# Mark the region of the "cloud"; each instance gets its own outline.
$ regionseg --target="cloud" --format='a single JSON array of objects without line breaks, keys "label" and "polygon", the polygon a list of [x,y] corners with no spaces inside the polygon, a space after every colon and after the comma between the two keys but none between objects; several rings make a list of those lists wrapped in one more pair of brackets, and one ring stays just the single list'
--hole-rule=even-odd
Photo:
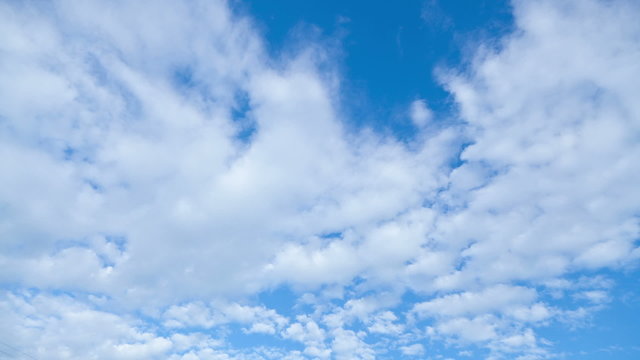
[{"label": "cloud", "polygon": [[420,303],[415,305],[413,311],[419,314],[426,314],[450,316],[472,314],[470,315],[482,314],[490,312],[501,311],[511,306],[522,304],[528,304],[535,300],[536,294],[534,290],[516,286],[512,287],[502,285],[498,285],[493,287],[487,288],[480,292],[466,292],[459,294],[454,294],[448,295],[426,302]]},{"label": "cloud", "polygon": [[[639,70],[629,59],[638,57],[635,35],[639,29],[623,13],[630,11],[628,1],[605,4],[597,2],[557,5],[547,2],[517,3],[516,12],[519,31],[505,40],[501,51],[481,53],[474,61],[474,75],[448,78],[447,83],[459,102],[462,115],[467,122],[472,144],[465,148],[461,155],[464,164],[453,172],[452,187],[460,192],[446,195],[465,208],[443,219],[439,225],[443,242],[458,243],[466,264],[456,276],[457,286],[474,281],[489,283],[547,278],[586,268],[615,267],[623,265],[628,259],[638,234],[637,209],[633,184],[637,175],[633,160],[639,151],[633,118],[639,109],[626,99],[639,90],[635,84],[623,79]],[[463,172],[486,180],[470,189],[466,179],[458,187],[456,173]],[[621,26],[613,26],[606,21],[620,15]]]},{"label": "cloud", "polygon": [[155,358],[168,352],[172,346],[172,340],[137,327],[135,320],[124,318],[114,314],[97,310],[82,303],[77,302],[69,297],[53,297],[40,295],[32,296],[21,296],[9,295],[1,299],[3,325],[2,332],[4,342],[14,345],[13,355],[20,356],[25,354],[38,358],[45,357],[56,358],[75,357],[82,354],[88,358],[111,358],[115,359],[148,358]]},{"label": "cloud", "polygon": [[412,345],[401,347],[401,350],[404,355],[411,356],[419,356],[424,354],[424,347],[420,344],[412,344]]},{"label": "cloud", "polygon": [[432,120],[433,114],[431,110],[427,106],[425,101],[420,99],[412,102],[410,107],[409,114],[412,121],[417,127],[424,127],[428,122]]},{"label": "cloud", "polygon": [[[349,134],[343,129],[332,103],[332,88],[320,75],[313,52],[304,52],[275,69],[264,65],[269,62],[261,50],[261,40],[247,19],[236,17],[221,3],[190,5],[168,2],[153,6],[158,16],[139,21],[132,15],[144,10],[142,5],[58,2],[52,4],[51,14],[27,4],[2,7],[13,31],[5,33],[22,46],[7,49],[5,71],[16,74],[24,56],[29,58],[27,73],[54,87],[50,93],[68,96],[54,97],[10,90],[14,81],[6,80],[3,86],[16,98],[6,99],[3,114],[7,119],[2,150],[8,161],[2,196],[7,212],[5,266],[24,269],[12,280],[44,288],[83,289],[107,293],[134,306],[152,301],[164,305],[194,297],[250,293],[289,279],[279,273],[280,264],[265,273],[275,258],[284,260],[289,251],[321,234],[354,229],[356,236],[375,223],[387,220],[406,210],[407,203],[420,204],[420,194],[433,191],[443,179],[433,170],[442,167],[449,153],[441,147],[453,141],[453,132],[436,134],[433,145],[416,154],[397,140],[369,133]],[[233,116],[240,98],[246,98],[249,108],[245,115],[256,127],[249,140],[238,137],[243,128]],[[119,239],[118,253],[107,256],[92,238]],[[343,275],[345,283],[363,267],[358,265]],[[20,253],[18,243],[29,240],[29,251]],[[55,39],[56,46],[41,47],[41,42]],[[333,281],[322,275],[314,284]],[[211,274],[228,274],[209,282]],[[310,278],[313,270],[298,272]],[[90,20],[103,12],[111,15]],[[174,52],[175,43],[186,43]],[[38,75],[45,72],[54,80]]]},{"label": "cloud", "polygon": [[[579,277],[582,271],[615,270],[637,263],[640,143],[638,139],[640,56],[636,4],[630,1],[536,1],[514,1],[517,31],[502,38],[499,48],[480,47],[466,70],[442,70],[440,79],[458,105],[460,124],[434,129],[425,126],[435,116],[422,98],[411,103],[409,115],[418,129],[412,144],[365,129],[349,130],[339,109],[339,75],[319,46],[311,46],[283,59],[269,58],[251,19],[235,14],[226,2],[90,2],[13,3],[0,5],[0,72],[0,158],[4,160],[0,184],[0,272],[3,340],[37,356],[55,359],[125,358],[174,359],[370,359],[389,351],[421,356],[426,341],[486,346],[494,357],[546,358],[548,344],[535,332],[539,326],[580,321],[612,300],[611,279]],[[286,286],[296,295],[305,292],[292,309],[275,310],[260,301],[260,293]],[[236,348],[226,338],[234,330],[244,336],[270,336],[274,342],[265,347]],[[585,304],[575,309],[561,301],[565,296]]]}]

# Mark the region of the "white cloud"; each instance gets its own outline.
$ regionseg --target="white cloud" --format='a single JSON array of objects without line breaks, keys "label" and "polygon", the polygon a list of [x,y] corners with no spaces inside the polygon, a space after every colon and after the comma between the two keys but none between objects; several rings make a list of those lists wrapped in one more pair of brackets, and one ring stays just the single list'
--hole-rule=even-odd
[{"label": "white cloud", "polygon": [[576,293],[575,296],[577,298],[586,300],[594,304],[600,304],[608,302],[610,299],[609,295],[606,291],[598,290],[592,290]]},{"label": "white cloud", "polygon": [[173,348],[173,341],[138,327],[135,319],[121,317],[115,314],[96,310],[67,296],[56,297],[40,295],[17,296],[10,294],[0,299],[2,317],[0,330],[5,343],[13,344],[15,357],[17,351],[39,358],[83,358],[92,359],[107,358],[120,359],[147,358],[151,359],[162,358]]},{"label": "white cloud", "polygon": [[[450,191],[442,197],[456,210],[438,219],[434,236],[441,244],[437,250],[447,249],[457,255],[456,267],[436,278],[431,288],[447,292],[482,287],[488,292],[495,284],[527,281],[536,284],[587,268],[618,267],[630,262],[635,241],[638,237],[638,192],[633,190],[640,174],[634,161],[640,154],[636,133],[639,108],[630,98],[640,93],[639,84],[627,80],[640,72],[637,61],[640,57],[636,41],[640,28],[629,16],[638,8],[629,2],[581,2],[523,1],[514,3],[518,31],[503,40],[499,50],[486,49],[475,58],[472,72],[458,76],[446,75],[444,80],[456,97],[463,117],[468,123],[469,146],[462,153],[463,164],[452,173]],[[451,316],[435,323],[434,333],[447,333],[471,341],[500,341],[504,344],[532,344],[532,331],[507,336],[500,320],[481,315],[498,311],[518,322],[539,322],[562,313],[543,304],[532,304],[536,297],[524,297],[521,306],[508,307],[508,296],[484,303],[465,290],[458,294],[444,295],[415,307],[434,316]],[[586,291],[576,296],[595,301],[606,298],[606,293]],[[541,351],[531,346],[531,354]],[[495,344],[496,351],[507,351]]]},{"label": "white cloud", "polygon": [[375,354],[368,344],[365,343],[362,339],[364,334],[339,328],[341,329],[333,330],[333,336],[332,348],[335,359],[339,360],[354,359],[360,359],[364,360],[375,359]]},{"label": "white cloud", "polygon": [[[544,357],[534,329],[552,320],[579,321],[611,300],[610,281],[601,278],[569,280],[577,271],[624,267],[638,259],[639,143],[640,52],[638,45],[637,3],[623,1],[514,1],[517,31],[504,38],[499,49],[481,48],[465,73],[443,73],[442,80],[458,104],[465,126],[432,131],[425,127],[434,116],[423,99],[412,102],[409,113],[420,134],[412,145],[368,130],[347,132],[336,104],[337,75],[319,71],[323,49],[304,50],[282,61],[269,58],[250,20],[234,14],[225,2],[89,2],[56,1],[40,9],[36,3],[0,4],[0,94],[0,159],[4,159],[0,185],[0,282],[18,286],[2,298],[2,338],[38,356],[54,359],[124,358],[233,359],[250,355],[226,347],[223,340],[190,331],[239,324],[243,332],[269,334],[301,343],[305,350],[287,351],[266,350],[263,357],[290,358],[374,359],[376,350],[366,334],[395,338],[386,344],[408,355],[423,353],[421,331],[427,327],[427,338],[482,343],[498,355],[505,353]],[[313,293],[312,312],[290,319],[245,297],[283,285]],[[539,299],[543,288],[557,298],[568,296],[590,304],[573,310]],[[408,288],[420,298],[408,315],[394,310]],[[461,142],[468,142],[457,168],[450,169]],[[249,137],[240,136],[247,127],[256,127]]]},{"label": "white cloud", "polygon": [[419,99],[412,102],[410,106],[409,114],[412,121],[417,127],[423,127],[429,123],[432,119],[433,115],[432,111],[428,108],[425,100]]},{"label": "white cloud", "polygon": [[247,325],[243,330],[246,333],[256,333],[275,334],[286,326],[289,320],[276,312],[275,310],[269,309],[262,306],[253,306],[241,305],[237,303],[218,303],[204,304],[200,302],[193,302],[180,305],[174,305],[168,308],[162,315],[163,321],[163,325],[168,328],[180,329],[183,328],[196,328],[209,329],[221,325],[232,323]]},{"label": "white cloud", "polygon": [[[633,35],[638,29],[626,14],[627,1],[606,5],[590,2],[561,6],[542,1],[533,3],[518,2],[515,7],[520,31],[505,40],[501,52],[486,52],[475,60],[473,76],[448,78],[447,83],[459,101],[473,143],[461,155],[465,163],[453,173],[451,188],[457,191],[445,195],[456,205],[462,204],[464,209],[440,220],[437,235],[455,251],[460,251],[465,264],[462,271],[441,278],[442,286],[463,287],[475,281],[486,283],[550,278],[583,268],[616,267],[627,261],[638,233],[637,210],[634,187],[638,172],[633,164],[640,150],[634,137],[636,105],[626,99],[639,91],[637,84],[623,80],[639,70],[629,59],[639,57]],[[612,26],[608,18],[619,18],[623,25]],[[465,172],[464,178],[454,176]]]},{"label": "white cloud", "polygon": [[293,340],[301,343],[305,345],[304,353],[314,358],[329,358],[331,351],[326,344],[327,336],[326,331],[321,328],[315,321],[307,316],[302,315],[297,317],[297,322],[293,323],[282,332],[282,338]]},{"label": "white cloud", "polygon": [[440,334],[453,337],[465,342],[482,342],[497,339],[496,326],[497,321],[492,316],[487,315],[478,317],[470,319],[461,317],[450,319],[440,323],[434,328],[428,328],[429,335],[433,335]]},{"label": "white cloud", "polygon": [[447,295],[427,302],[420,303],[415,305],[413,311],[419,314],[435,316],[440,315],[446,316],[473,315],[502,311],[511,307],[523,304],[528,304],[534,301],[536,297],[535,290],[522,287],[498,285],[485,289],[480,292],[466,292],[458,294]]},{"label": "white cloud", "polygon": [[[25,269],[16,273],[23,284],[70,289],[76,287],[108,293],[133,306],[148,304],[165,305],[199,296],[250,293],[284,281],[316,285],[336,281],[344,283],[366,268],[388,278],[418,244],[420,233],[415,233],[409,247],[396,247],[383,238],[421,229],[403,229],[391,224],[371,232],[372,242],[361,247],[373,262],[327,272],[339,255],[349,256],[354,250],[348,242],[313,240],[319,234],[353,229],[354,240],[368,235],[370,225],[385,221],[421,203],[420,195],[434,190],[445,179],[434,170],[443,166],[454,134],[450,130],[434,136],[431,144],[415,154],[396,140],[368,133],[346,134],[332,105],[332,89],[315,68],[314,52],[304,53],[275,70],[267,67],[258,37],[247,20],[232,16],[222,3],[188,5],[170,2],[153,5],[161,19],[138,21],[135,14],[144,9],[143,5],[59,2],[53,6],[55,17],[26,5],[4,6],[11,32],[5,33],[23,45],[8,49],[6,72],[16,73],[24,55],[33,60],[26,72],[36,74],[52,67],[40,61],[41,42],[56,39],[47,60],[59,63],[52,92],[62,96],[61,83],[68,88],[69,97],[43,97],[58,104],[44,103],[31,92],[11,92],[11,80],[2,84],[17,98],[8,100],[2,116],[8,117],[1,150],[9,161],[3,183],[3,199],[10,212],[3,231],[8,251],[29,238],[31,252],[7,256],[3,266]],[[247,96],[256,131],[248,143],[236,138],[237,124],[231,115],[237,96]],[[102,250],[86,239],[105,234],[124,239],[119,254],[104,264]],[[297,252],[312,253],[306,241],[326,244],[331,253],[314,255],[316,270],[301,262],[304,271],[292,271]],[[375,262],[385,259],[377,243],[397,252],[385,271],[378,271]],[[175,82],[193,76],[189,89]],[[228,274],[210,282],[210,274]],[[186,43],[174,53],[175,43]]]},{"label": "white cloud", "polygon": [[181,305],[173,305],[162,314],[165,319],[164,326],[171,328],[188,327],[195,327],[210,328],[216,325],[226,322],[223,314],[214,312],[214,311],[204,304],[195,302],[197,303],[189,303]]},{"label": "white cloud", "polygon": [[368,326],[368,331],[372,333],[376,333],[390,335],[398,335],[402,333],[404,329],[403,325],[396,322],[398,320],[397,316],[393,313],[389,311],[383,311],[376,315],[372,320],[372,325]]},{"label": "white cloud", "polygon": [[[473,143],[461,154],[465,162],[460,171],[472,171],[482,164],[495,174],[489,183],[464,195],[466,209],[442,222],[444,236],[450,241],[457,239],[470,245],[463,253],[468,259],[466,267],[482,281],[492,282],[518,278],[529,279],[554,276],[584,267],[616,266],[625,261],[638,234],[638,222],[632,215],[637,209],[633,188],[637,173],[632,159],[638,156],[637,140],[633,137],[636,106],[625,99],[639,91],[637,84],[623,80],[640,69],[628,60],[639,56],[633,35],[638,30],[626,13],[627,1],[606,5],[594,1],[562,6],[543,1],[534,3],[516,2],[516,12],[520,32],[505,40],[503,51],[481,55],[475,62],[475,75],[467,78],[452,78],[448,83],[460,103],[464,117],[468,122]],[[619,16],[623,24],[613,26],[607,19]],[[454,229],[461,222],[465,223],[464,230]]]},{"label": "white cloud", "polygon": [[424,348],[422,344],[411,344],[413,345],[405,346],[401,347],[401,350],[402,354],[409,356],[419,356],[424,354]]}]

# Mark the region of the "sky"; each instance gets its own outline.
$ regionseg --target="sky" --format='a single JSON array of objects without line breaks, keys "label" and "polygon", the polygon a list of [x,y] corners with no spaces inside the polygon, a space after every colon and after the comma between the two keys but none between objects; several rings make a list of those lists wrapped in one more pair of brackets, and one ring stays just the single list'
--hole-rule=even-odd
[{"label": "sky", "polygon": [[557,359],[636,359],[640,357],[640,190],[640,21],[640,3],[633,0],[413,0],[394,3],[379,1],[208,0],[0,1],[0,350],[0,359],[338,360]]}]

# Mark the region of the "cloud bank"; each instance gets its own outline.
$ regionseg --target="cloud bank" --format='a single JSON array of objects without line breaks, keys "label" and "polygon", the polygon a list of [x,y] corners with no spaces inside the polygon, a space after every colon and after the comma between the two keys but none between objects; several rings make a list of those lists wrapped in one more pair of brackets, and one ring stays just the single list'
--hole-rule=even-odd
[{"label": "cloud bank", "polygon": [[[332,69],[327,50],[312,44],[289,57],[273,58],[264,50],[264,41],[250,19],[236,14],[226,2],[33,2],[0,4],[0,160],[0,282],[0,332],[2,352],[18,358],[81,359],[370,359],[434,355],[434,342],[495,358],[552,358],[551,342],[537,335],[537,329],[583,317],[606,304],[611,279],[583,277],[602,269],[617,271],[637,265],[640,203],[640,134],[640,54],[638,5],[630,1],[537,1],[514,1],[517,30],[504,36],[497,46],[480,45],[466,70],[441,69],[440,80],[456,102],[458,122],[438,121],[422,99],[409,107],[417,135],[409,143],[365,128],[353,130],[341,110],[340,74]],[[273,309],[260,302],[260,295],[282,288],[290,290],[294,309]],[[233,334],[272,338],[259,346],[239,346]]]}]

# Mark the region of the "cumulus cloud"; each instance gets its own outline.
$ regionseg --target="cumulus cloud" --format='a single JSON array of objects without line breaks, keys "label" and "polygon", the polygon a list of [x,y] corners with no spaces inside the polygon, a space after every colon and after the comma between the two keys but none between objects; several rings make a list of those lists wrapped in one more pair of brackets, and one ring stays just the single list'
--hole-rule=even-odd
[{"label": "cumulus cloud", "polygon": [[405,346],[401,347],[401,350],[404,355],[412,356],[416,356],[423,355],[424,353],[424,348],[422,344],[411,344],[413,345]]},{"label": "cumulus cloud", "polygon": [[[145,9],[142,5],[56,2],[50,8],[55,17],[28,4],[2,7],[8,20],[4,72],[17,74],[27,56],[29,68],[24,71],[55,87],[48,96],[10,90],[15,82],[6,78],[2,86],[15,98],[5,98],[2,150],[7,161],[2,198],[8,210],[4,268],[17,268],[21,283],[47,288],[76,288],[112,293],[127,302],[166,304],[193,296],[250,293],[282,281],[322,283],[331,280],[324,275],[314,281],[314,269],[294,272],[307,278],[288,279],[290,266],[286,256],[300,244],[317,243],[321,247],[340,248],[317,235],[357,228],[353,240],[375,223],[392,219],[444,180],[438,172],[448,154],[442,147],[454,140],[451,132],[436,135],[435,144],[416,155],[395,139],[345,133],[332,105],[331,88],[315,68],[315,51],[305,52],[276,69],[267,67],[259,38],[248,20],[234,17],[224,3],[190,5],[168,2],[153,6],[160,16],[138,21],[134,15]],[[245,115],[256,127],[249,140],[238,134],[243,129],[233,114],[243,100],[249,104]],[[98,236],[117,245],[108,255],[91,238]],[[336,271],[345,283],[363,267],[357,263],[352,271]],[[115,16],[96,19],[93,27],[84,22],[105,12]],[[22,251],[19,243],[30,241],[29,252]],[[174,53],[173,46],[181,41],[187,44]],[[326,273],[324,264],[319,256],[318,271]],[[227,274],[210,282],[211,274]],[[45,71],[52,80],[39,75]]]},{"label": "cumulus cloud", "polygon": [[527,304],[533,301],[537,297],[534,290],[516,286],[512,287],[500,285],[488,288],[480,292],[466,292],[459,294],[453,294],[444,296],[430,301],[416,304],[413,310],[419,314],[430,314],[451,316],[469,314],[473,315],[504,310],[505,308],[523,303]]},{"label": "cumulus cloud", "polygon": [[[638,57],[637,26],[625,14],[633,13],[630,2],[601,3],[589,2],[553,4],[541,1],[516,3],[517,23],[521,31],[505,39],[502,51],[482,53],[475,59],[473,76],[449,77],[448,85],[458,99],[462,115],[468,123],[472,142],[461,155],[464,164],[452,172],[450,200],[465,208],[440,222],[438,237],[458,247],[465,261],[462,269],[443,279],[442,286],[457,287],[476,282],[489,283],[517,280],[539,280],[586,268],[617,267],[628,261],[638,233],[636,192],[632,188],[638,173],[633,160],[638,154],[636,106],[625,99],[639,91],[637,84],[623,80],[639,68],[628,59]],[[609,18],[621,18],[621,25],[609,25]]]},{"label": "cumulus cloud", "polygon": [[[419,134],[412,144],[365,129],[347,131],[338,108],[339,74],[323,71],[332,65],[321,48],[312,46],[284,59],[269,58],[251,19],[235,14],[224,1],[0,3],[0,157],[3,168],[0,180],[0,281],[3,287],[0,335],[17,350],[52,359],[306,359],[372,359],[388,350],[414,357],[430,351],[422,345],[427,340],[486,346],[494,357],[544,358],[550,353],[535,329],[551,322],[582,318],[610,302],[610,281],[599,276],[590,280],[574,276],[582,270],[617,269],[637,262],[640,142],[638,138],[640,61],[638,5],[630,1],[514,1],[516,32],[504,36],[498,48],[480,46],[466,71],[441,70],[441,81],[457,104],[462,125],[431,129],[426,126],[435,116],[421,98],[410,105],[409,114]],[[287,317],[256,300],[256,294],[282,286],[306,294]],[[287,345],[238,350],[225,338],[234,325],[245,336],[270,336]],[[585,304],[575,309],[553,301],[566,295]]]},{"label": "cumulus cloud", "polygon": [[427,106],[425,101],[420,99],[412,102],[410,108],[409,114],[412,121],[416,126],[421,127],[425,126],[433,117],[433,113]]}]

